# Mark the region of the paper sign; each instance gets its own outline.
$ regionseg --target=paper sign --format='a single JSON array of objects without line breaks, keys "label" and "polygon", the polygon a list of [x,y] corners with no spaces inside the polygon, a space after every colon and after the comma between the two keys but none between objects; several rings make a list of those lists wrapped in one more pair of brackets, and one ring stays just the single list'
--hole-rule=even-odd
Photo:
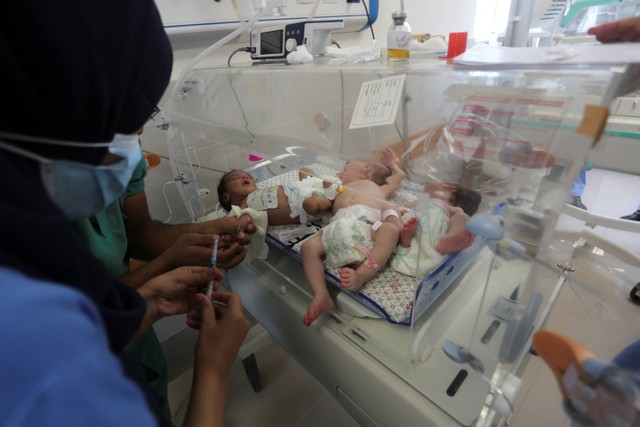
[{"label": "paper sign", "polygon": [[402,95],[405,78],[405,74],[401,74],[383,79],[367,82],[362,85],[350,124],[349,129],[353,129],[367,127],[385,125],[394,123]]}]

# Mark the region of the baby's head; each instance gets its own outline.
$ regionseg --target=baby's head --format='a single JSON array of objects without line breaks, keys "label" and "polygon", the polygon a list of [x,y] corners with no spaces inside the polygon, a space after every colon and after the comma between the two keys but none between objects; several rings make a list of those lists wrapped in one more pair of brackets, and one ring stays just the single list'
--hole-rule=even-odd
[{"label": "baby's head", "polygon": [[374,161],[372,162],[367,162],[365,169],[365,173],[368,179],[372,181],[381,186],[385,184],[387,180],[394,172],[388,167],[378,162]]},{"label": "baby's head", "polygon": [[431,181],[426,184],[424,189],[432,198],[436,198],[444,200],[452,206],[461,208],[467,215],[471,216],[477,212],[481,201],[481,194],[477,191],[456,183],[447,183],[435,181]]},{"label": "baby's head", "polygon": [[385,184],[388,177],[390,177],[393,173],[391,169],[378,162],[354,160],[349,160],[345,165],[341,173],[338,175],[344,184],[347,184],[359,180],[367,179],[372,181],[381,186]]},{"label": "baby's head", "polygon": [[233,204],[239,206],[246,199],[248,195],[255,191],[257,187],[254,178],[246,172],[239,170],[233,170],[226,173],[221,179],[217,188],[218,199],[221,205],[226,211],[230,211]]}]

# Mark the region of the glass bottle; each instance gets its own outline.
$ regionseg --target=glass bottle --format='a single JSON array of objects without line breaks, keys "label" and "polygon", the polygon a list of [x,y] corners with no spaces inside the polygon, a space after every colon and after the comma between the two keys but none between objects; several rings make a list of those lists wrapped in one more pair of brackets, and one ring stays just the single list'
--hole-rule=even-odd
[{"label": "glass bottle", "polygon": [[393,63],[408,63],[410,55],[410,50],[411,28],[406,20],[407,16],[406,12],[402,11],[397,11],[392,14],[393,23],[389,29],[387,40],[387,54],[388,62]]}]

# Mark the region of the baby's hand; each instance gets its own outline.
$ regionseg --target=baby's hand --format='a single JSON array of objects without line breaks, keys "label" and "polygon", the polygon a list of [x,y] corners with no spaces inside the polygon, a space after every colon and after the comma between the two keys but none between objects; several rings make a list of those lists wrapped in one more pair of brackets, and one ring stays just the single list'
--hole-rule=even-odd
[{"label": "baby's hand", "polygon": [[316,175],[315,174],[311,168],[305,166],[299,169],[299,180],[301,180],[301,181],[308,177],[312,177]]},{"label": "baby's hand", "polygon": [[399,162],[399,159],[393,150],[389,148],[385,148],[382,153],[381,156],[381,161],[385,166],[390,167],[394,166],[395,165]]}]

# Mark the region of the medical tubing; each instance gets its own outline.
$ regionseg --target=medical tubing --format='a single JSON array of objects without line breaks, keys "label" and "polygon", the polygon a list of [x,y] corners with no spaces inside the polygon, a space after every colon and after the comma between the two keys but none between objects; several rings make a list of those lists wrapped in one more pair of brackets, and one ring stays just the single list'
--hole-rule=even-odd
[{"label": "medical tubing", "polygon": [[244,21],[243,20],[243,18],[241,17],[237,3],[237,1],[235,0],[231,0],[232,6],[240,22]]},{"label": "medical tubing", "polygon": [[252,18],[239,27],[231,33],[209,47],[202,52],[187,64],[177,79],[172,95],[176,97],[178,92],[181,90],[181,84],[184,80],[186,75],[200,60],[239,35],[247,29],[251,27],[270,10],[271,10],[279,0],[272,0]]},{"label": "medical tubing", "polygon": [[312,21],[315,16],[316,13],[319,5],[320,4],[320,0],[315,0],[314,4],[307,18],[307,21]]},{"label": "medical tubing", "polygon": [[176,180],[175,180],[164,183],[162,188],[162,192],[168,209],[169,211],[169,217],[162,221],[164,223],[168,223],[172,218],[173,214],[170,203],[167,196],[165,189],[167,185],[176,183]]},{"label": "medical tubing", "polygon": [[34,136],[14,133],[10,132],[0,132],[0,139],[4,139],[12,141],[17,141],[57,146],[80,147],[94,148],[99,147],[107,147],[111,146],[112,142],[90,142],[68,141],[60,140],[38,136]]},{"label": "medical tubing", "polygon": [[575,284],[569,280],[567,282],[570,288],[573,292],[581,304],[585,311],[590,322],[591,332],[591,341],[586,347],[589,349],[593,349],[595,342],[595,324],[594,319],[588,306],[578,291],[576,284]]}]

